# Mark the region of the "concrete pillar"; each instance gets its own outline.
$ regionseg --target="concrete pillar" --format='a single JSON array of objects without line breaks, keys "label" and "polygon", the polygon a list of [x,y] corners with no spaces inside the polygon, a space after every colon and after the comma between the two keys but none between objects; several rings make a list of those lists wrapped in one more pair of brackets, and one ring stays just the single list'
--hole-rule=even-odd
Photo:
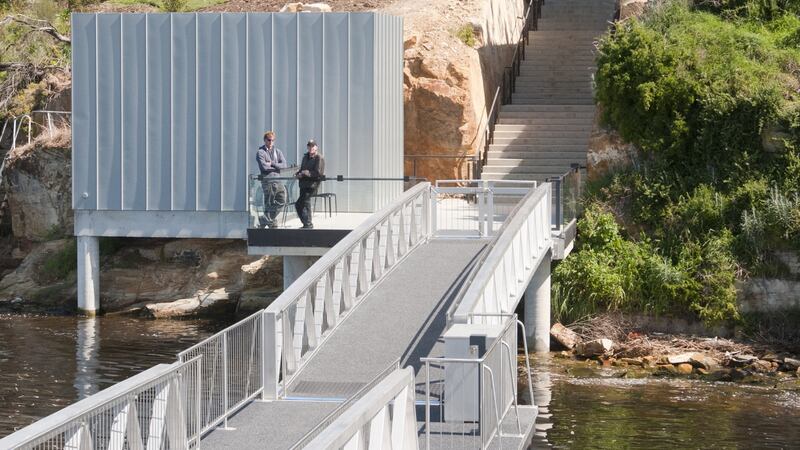
[{"label": "concrete pillar", "polygon": [[524,322],[529,348],[536,352],[548,352],[550,340],[549,336],[551,311],[551,287],[550,278],[552,253],[548,251],[533,276],[524,294]]},{"label": "concrete pillar", "polygon": [[100,308],[99,287],[99,241],[98,237],[92,236],[77,236],[77,243],[78,273],[77,287],[78,305],[78,311],[88,316],[94,316]]},{"label": "concrete pillar", "polygon": [[286,289],[306,271],[311,265],[319,259],[315,256],[283,256],[283,282],[284,290]]}]

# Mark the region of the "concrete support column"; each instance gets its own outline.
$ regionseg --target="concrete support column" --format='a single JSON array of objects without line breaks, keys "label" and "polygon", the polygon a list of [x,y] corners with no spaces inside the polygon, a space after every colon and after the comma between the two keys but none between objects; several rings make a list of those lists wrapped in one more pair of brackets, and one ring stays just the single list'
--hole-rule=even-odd
[{"label": "concrete support column", "polygon": [[524,321],[529,347],[535,352],[548,352],[550,340],[549,336],[551,311],[551,284],[550,279],[552,254],[549,250],[535,272],[524,294]]},{"label": "concrete support column", "polygon": [[283,284],[284,290],[286,289],[320,258],[316,256],[283,256]]},{"label": "concrete support column", "polygon": [[98,237],[92,236],[78,236],[77,239],[78,278],[77,282],[78,310],[88,316],[94,316],[100,308],[99,287],[99,241]]}]

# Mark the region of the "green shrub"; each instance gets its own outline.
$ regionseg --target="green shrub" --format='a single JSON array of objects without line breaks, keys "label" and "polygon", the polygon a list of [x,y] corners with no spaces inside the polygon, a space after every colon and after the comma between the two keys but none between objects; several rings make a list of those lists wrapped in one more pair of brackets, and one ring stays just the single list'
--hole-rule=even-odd
[{"label": "green shrub", "polygon": [[40,272],[45,279],[52,280],[63,280],[71,273],[77,269],[77,242],[72,238],[63,249],[48,256],[43,263]]},{"label": "green shrub", "polygon": [[474,47],[477,43],[475,35],[473,26],[470,24],[464,24],[452,33],[466,45],[470,47]]}]

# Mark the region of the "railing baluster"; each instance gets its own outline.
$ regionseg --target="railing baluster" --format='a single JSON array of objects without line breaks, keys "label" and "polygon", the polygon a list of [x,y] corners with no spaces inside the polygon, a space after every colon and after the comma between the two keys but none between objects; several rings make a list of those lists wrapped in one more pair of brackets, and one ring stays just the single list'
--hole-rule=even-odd
[{"label": "railing baluster", "polygon": [[328,270],[328,273],[325,282],[325,286],[323,304],[323,318],[320,335],[331,328],[335,327],[337,322],[334,308],[333,297],[333,288],[336,270],[336,265],[332,265]]},{"label": "railing baluster", "polygon": [[382,267],[381,258],[380,248],[381,238],[381,226],[378,226],[374,232],[374,236],[372,258],[372,266],[371,281],[374,283],[378,281],[382,276],[382,272],[381,267]]},{"label": "railing baluster", "polygon": [[360,242],[357,279],[357,289],[356,294],[359,299],[369,288],[369,281],[366,274],[367,268],[366,262],[367,244],[367,238],[365,237]]},{"label": "railing baluster", "polygon": [[385,267],[387,269],[391,268],[394,264],[396,259],[395,249],[393,235],[393,228],[394,230],[393,221],[393,214],[390,214],[387,220],[386,246]]},{"label": "railing baluster", "polygon": [[284,368],[283,373],[283,380],[285,380],[297,370],[297,359],[295,351],[294,342],[293,319],[287,310],[281,315],[282,331],[282,339],[283,343],[282,348],[282,359]]},{"label": "railing baluster", "polygon": [[352,261],[352,253],[347,253],[343,259],[342,268],[342,275],[341,294],[339,314],[341,316],[352,307],[353,300],[350,282],[350,269]]},{"label": "railing baluster", "polygon": [[316,283],[305,293],[304,324],[304,330],[300,356],[302,358],[307,351],[317,347],[317,333],[315,316],[314,311],[314,306],[316,298]]},{"label": "railing baluster", "polygon": [[279,374],[278,365],[281,359],[279,345],[276,313],[271,311],[264,311],[261,316],[263,333],[262,334],[262,346],[263,350],[262,363],[262,377],[263,383],[262,400],[272,400],[277,399],[278,380]]},{"label": "railing baluster", "polygon": [[417,198],[411,200],[410,234],[410,245],[413,246],[418,242],[419,236],[417,226],[417,222],[416,217],[417,213],[416,210],[416,206]]},{"label": "railing baluster", "polygon": [[399,217],[398,247],[398,256],[403,257],[401,256],[405,255],[408,249],[408,240],[405,231],[405,215],[404,213],[405,209],[405,205],[402,205],[400,210]]}]

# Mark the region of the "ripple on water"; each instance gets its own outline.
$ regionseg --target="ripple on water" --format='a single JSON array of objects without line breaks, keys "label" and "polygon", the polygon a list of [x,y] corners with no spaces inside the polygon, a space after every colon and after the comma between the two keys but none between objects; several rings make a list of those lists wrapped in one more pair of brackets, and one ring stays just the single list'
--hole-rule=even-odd
[{"label": "ripple on water", "polygon": [[540,361],[534,375],[534,395],[543,413],[537,420],[537,430],[532,448],[618,449],[627,448],[800,448],[800,392],[771,386],[741,384],[684,379],[643,378],[635,379],[620,378],[595,369],[593,375],[575,376],[571,364],[551,361]]},{"label": "ripple on water", "polygon": [[78,400],[114,384],[156,364],[174,361],[177,353],[227,325],[231,320],[147,320],[118,317],[105,317],[90,319],[76,317],[0,315],[0,438]]}]

